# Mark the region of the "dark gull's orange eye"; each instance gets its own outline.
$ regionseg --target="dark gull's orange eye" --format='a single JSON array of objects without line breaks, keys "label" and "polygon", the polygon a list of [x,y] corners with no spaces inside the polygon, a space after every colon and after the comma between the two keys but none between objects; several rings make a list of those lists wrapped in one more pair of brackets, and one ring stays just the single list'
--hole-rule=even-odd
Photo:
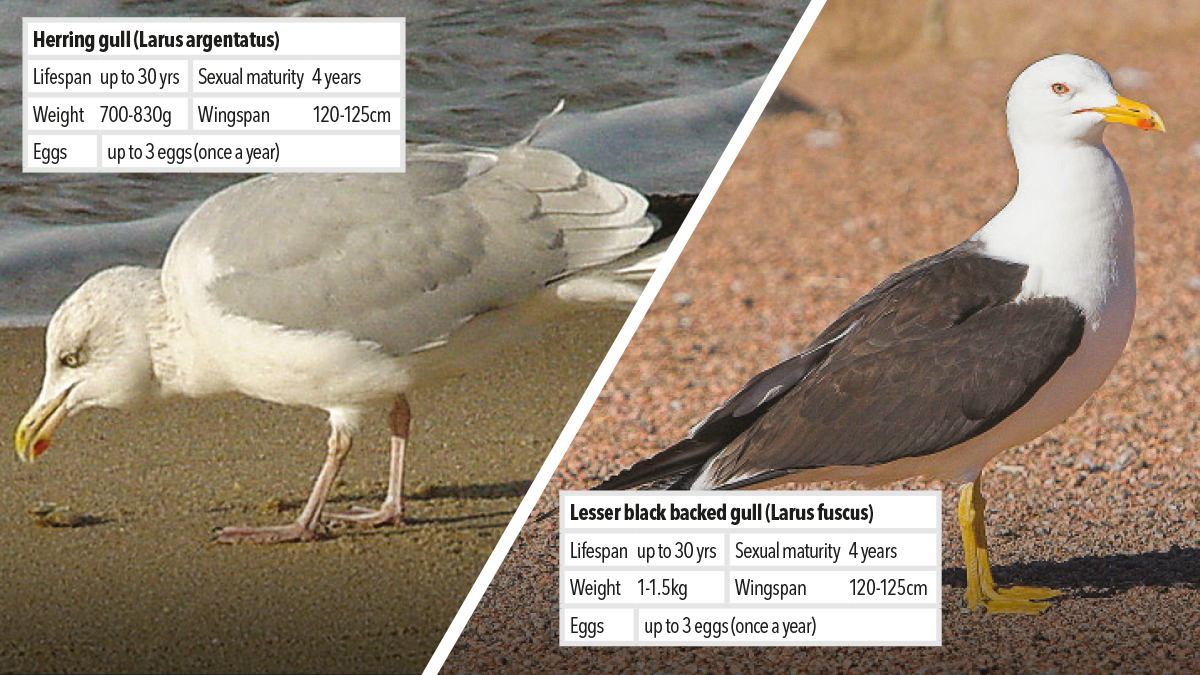
[{"label": "dark gull's orange eye", "polygon": [[1056,94],[1060,95],[1064,95],[1070,91],[1068,87],[1061,83],[1055,83],[1051,85],[1052,91]]}]

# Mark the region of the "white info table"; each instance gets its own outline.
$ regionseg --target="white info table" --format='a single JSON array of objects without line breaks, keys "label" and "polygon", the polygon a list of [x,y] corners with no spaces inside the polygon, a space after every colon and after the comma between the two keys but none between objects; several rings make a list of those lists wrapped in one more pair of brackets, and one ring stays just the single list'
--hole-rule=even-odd
[{"label": "white info table", "polygon": [[910,645],[941,645],[941,493],[936,491],[756,491],[752,492],[566,491],[560,492],[560,646]]},{"label": "white info table", "polygon": [[23,25],[23,169],[28,172],[171,172],[402,171],[404,167],[404,27],[403,18],[339,19],[111,19],[24,18]]}]

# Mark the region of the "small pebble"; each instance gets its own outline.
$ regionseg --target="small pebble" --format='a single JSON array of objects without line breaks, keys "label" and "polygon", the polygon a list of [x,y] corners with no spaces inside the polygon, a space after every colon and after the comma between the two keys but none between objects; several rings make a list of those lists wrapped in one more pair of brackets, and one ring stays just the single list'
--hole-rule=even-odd
[{"label": "small pebble", "polygon": [[1186,362],[1192,365],[1200,364],[1200,342],[1193,341],[1186,349],[1184,353],[1184,358]]},{"label": "small pebble", "polygon": [[805,136],[806,145],[811,148],[832,148],[841,144],[842,138],[840,132],[822,129],[815,129],[808,132]]},{"label": "small pebble", "polygon": [[67,506],[60,506],[46,501],[38,504],[29,510],[35,524],[44,527],[74,528],[85,525],[93,520],[90,516],[78,512]]},{"label": "small pebble", "polygon": [[1116,68],[1113,74],[1113,78],[1119,90],[1145,89],[1153,84],[1153,75],[1148,71],[1126,66]]}]

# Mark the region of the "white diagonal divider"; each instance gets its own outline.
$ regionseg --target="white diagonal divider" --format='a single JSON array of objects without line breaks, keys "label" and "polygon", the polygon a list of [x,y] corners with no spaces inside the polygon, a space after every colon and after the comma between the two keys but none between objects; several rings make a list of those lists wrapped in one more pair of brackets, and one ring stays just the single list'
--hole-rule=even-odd
[{"label": "white diagonal divider", "polygon": [[827,0],[811,0],[797,25],[703,188],[659,266],[630,314],[530,487],[423,672],[428,675],[440,670],[533,508],[567,451],[628,344],[715,194],[825,4]]}]

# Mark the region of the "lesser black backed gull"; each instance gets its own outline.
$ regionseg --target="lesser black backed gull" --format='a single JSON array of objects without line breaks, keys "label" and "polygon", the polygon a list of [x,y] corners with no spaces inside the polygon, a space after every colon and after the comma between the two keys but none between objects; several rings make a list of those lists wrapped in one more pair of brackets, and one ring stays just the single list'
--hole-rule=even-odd
[{"label": "lesser black backed gull", "polygon": [[878,483],[919,475],[963,483],[958,512],[966,557],[968,605],[994,612],[1040,613],[1057,592],[1046,588],[998,588],[992,579],[985,537],[981,469],[997,453],[1031,440],[1067,418],[1103,383],[1120,356],[1130,331],[1135,307],[1134,232],[1130,198],[1122,173],[1101,141],[1109,122],[1163,130],[1163,120],[1150,108],[1117,95],[1106,72],[1094,62],[1074,55],[1057,55],[1033,64],[1015,80],[1007,100],[1008,131],[1019,173],[1018,189],[1007,206],[965,242],[894,273],[847,309],[801,353],[761,373],[694,427],[685,439],[602,483],[597,489],[627,489],[644,485],[697,490],[760,487],[783,481],[857,480]]}]

